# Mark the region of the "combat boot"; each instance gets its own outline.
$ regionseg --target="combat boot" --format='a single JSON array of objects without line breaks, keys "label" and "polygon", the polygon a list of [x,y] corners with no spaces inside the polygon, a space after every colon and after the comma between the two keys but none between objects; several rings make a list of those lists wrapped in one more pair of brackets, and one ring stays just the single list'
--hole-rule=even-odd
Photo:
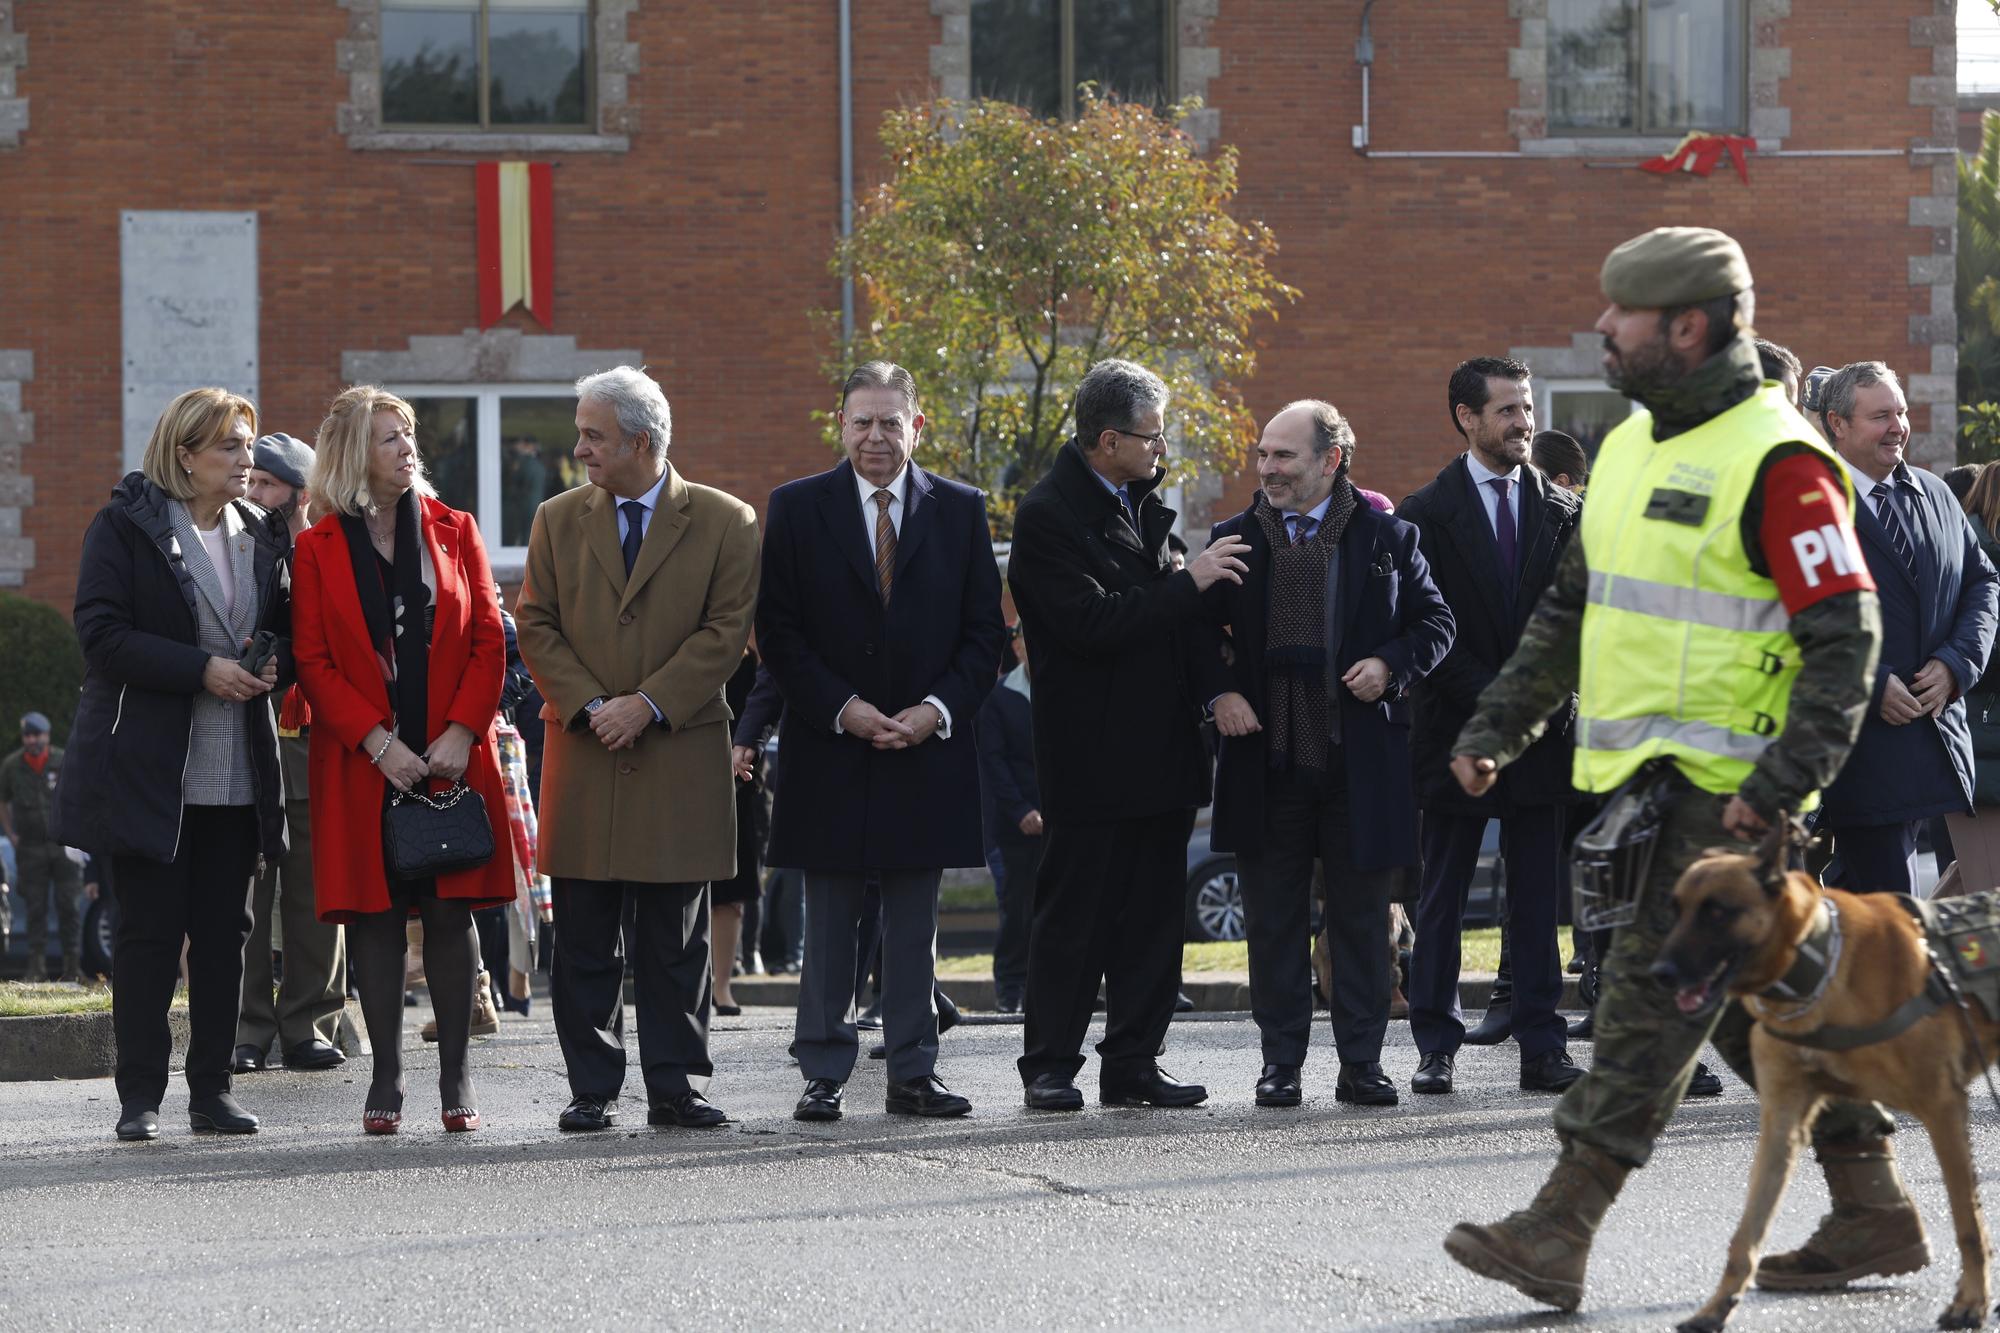
[{"label": "combat boot", "polygon": [[81,982],[84,978],[79,952],[67,952],[64,956],[61,979],[73,982]]},{"label": "combat boot", "polygon": [[24,969],[23,980],[29,982],[41,982],[47,980],[45,948],[31,947]]},{"label": "combat boot", "polygon": [[1450,1257],[1478,1274],[1513,1286],[1535,1300],[1568,1313],[1580,1305],[1590,1245],[1600,1224],[1631,1168],[1590,1146],[1567,1141],[1550,1177],[1528,1207],[1489,1227],[1462,1222],[1449,1233],[1443,1245]]},{"label": "combat boot", "polygon": [[1930,1262],[1930,1251],[1920,1216],[1905,1192],[1896,1169],[1892,1144],[1887,1139],[1863,1144],[1822,1148],[1818,1153],[1833,1206],[1804,1245],[1793,1251],[1763,1257],[1756,1272],[1756,1286],[1768,1290],[1819,1290],[1837,1288],[1862,1277],[1903,1275],[1920,1269]]}]

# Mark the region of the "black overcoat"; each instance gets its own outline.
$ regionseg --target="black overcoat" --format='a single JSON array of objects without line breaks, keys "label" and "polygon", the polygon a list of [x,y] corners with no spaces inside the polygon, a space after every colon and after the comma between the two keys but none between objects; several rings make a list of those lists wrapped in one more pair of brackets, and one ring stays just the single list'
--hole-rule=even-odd
[{"label": "black overcoat", "polygon": [[[1409,689],[1444,658],[1455,630],[1452,612],[1433,586],[1414,526],[1359,503],[1337,545],[1337,571],[1330,570],[1327,611],[1329,696],[1338,703],[1353,855],[1356,870],[1371,871],[1414,865],[1418,858],[1417,820],[1411,771]],[[1268,536],[1248,511],[1214,526],[1211,540],[1235,535],[1249,544],[1242,584],[1219,581],[1207,591],[1209,610],[1215,622],[1230,627],[1229,687],[1241,693],[1262,720],[1266,710],[1265,657],[1271,554]],[[1264,731],[1222,740],[1211,833],[1214,851],[1253,855],[1262,853],[1268,757]],[[1381,657],[1392,673],[1389,688],[1379,700],[1366,704],[1338,682],[1352,665],[1369,657]]]},{"label": "black overcoat", "polygon": [[1421,807],[1448,813],[1499,816],[1519,807],[1580,800],[1571,783],[1575,693],[1552,715],[1546,734],[1501,772],[1493,790],[1478,799],[1467,795],[1449,772],[1456,737],[1475,710],[1477,698],[1511,656],[1542,592],[1547,588],[1580,520],[1581,502],[1530,465],[1523,467],[1519,505],[1517,577],[1509,589],[1500,574],[1498,545],[1462,454],[1398,507],[1398,516],[1417,527],[1434,583],[1453,613],[1457,631],[1445,659],[1413,689],[1413,758]]},{"label": "black overcoat", "polygon": [[[785,698],[768,864],[835,873],[984,866],[974,729],[977,711],[995,682],[994,668],[1006,639],[997,566],[982,492],[911,466],[888,606],[879,597],[872,535],[864,525],[852,466],[844,461],[827,473],[788,483],[772,493],[767,513],[756,628],[758,650]],[[855,696],[892,716],[935,695],[950,712],[953,730],[907,750],[877,751],[869,742],[833,730],[841,709]]]}]

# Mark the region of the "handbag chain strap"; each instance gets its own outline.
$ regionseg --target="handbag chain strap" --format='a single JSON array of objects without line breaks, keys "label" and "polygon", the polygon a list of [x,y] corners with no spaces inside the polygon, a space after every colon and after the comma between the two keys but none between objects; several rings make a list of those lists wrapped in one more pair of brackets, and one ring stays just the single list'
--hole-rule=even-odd
[{"label": "handbag chain strap", "polygon": [[415,801],[435,810],[446,810],[455,806],[470,790],[460,778],[442,798],[433,798],[420,791],[393,791],[391,797],[391,806],[397,805],[406,799]]}]

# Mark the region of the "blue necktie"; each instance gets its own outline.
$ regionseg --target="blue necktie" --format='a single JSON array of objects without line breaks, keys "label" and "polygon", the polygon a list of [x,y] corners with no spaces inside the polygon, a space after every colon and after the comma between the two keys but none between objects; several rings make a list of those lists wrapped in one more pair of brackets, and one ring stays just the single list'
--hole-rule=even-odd
[{"label": "blue necktie", "polygon": [[1121,487],[1116,491],[1123,513],[1135,534],[1140,532],[1135,510],[1130,498],[1128,489]]},{"label": "blue necktie", "polygon": [[1293,525],[1291,541],[1294,546],[1299,545],[1311,540],[1318,526],[1318,520],[1308,513],[1286,515]]},{"label": "blue necktie", "polygon": [[621,546],[625,572],[630,575],[636,563],[644,536],[643,525],[645,506],[637,500],[628,500],[621,503],[619,507],[626,519],[626,530]]},{"label": "blue necktie", "polygon": [[1511,575],[1517,570],[1517,535],[1515,519],[1509,502],[1510,478],[1492,478],[1488,484],[1495,488],[1498,497],[1495,516],[1495,534],[1502,566],[1505,572]]}]

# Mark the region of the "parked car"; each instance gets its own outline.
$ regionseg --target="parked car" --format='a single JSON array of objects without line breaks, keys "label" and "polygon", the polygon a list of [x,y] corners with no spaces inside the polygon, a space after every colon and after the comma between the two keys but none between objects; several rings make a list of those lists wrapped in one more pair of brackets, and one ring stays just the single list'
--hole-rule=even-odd
[{"label": "parked car", "polygon": [[[1210,846],[1210,810],[1205,807],[1199,813],[1186,852],[1185,938],[1192,942],[1239,941],[1245,938],[1243,900],[1235,856],[1213,851]],[[1499,827],[1497,821],[1487,822],[1464,918],[1465,926],[1476,928],[1497,925],[1504,884],[1504,868],[1499,860]]]}]

